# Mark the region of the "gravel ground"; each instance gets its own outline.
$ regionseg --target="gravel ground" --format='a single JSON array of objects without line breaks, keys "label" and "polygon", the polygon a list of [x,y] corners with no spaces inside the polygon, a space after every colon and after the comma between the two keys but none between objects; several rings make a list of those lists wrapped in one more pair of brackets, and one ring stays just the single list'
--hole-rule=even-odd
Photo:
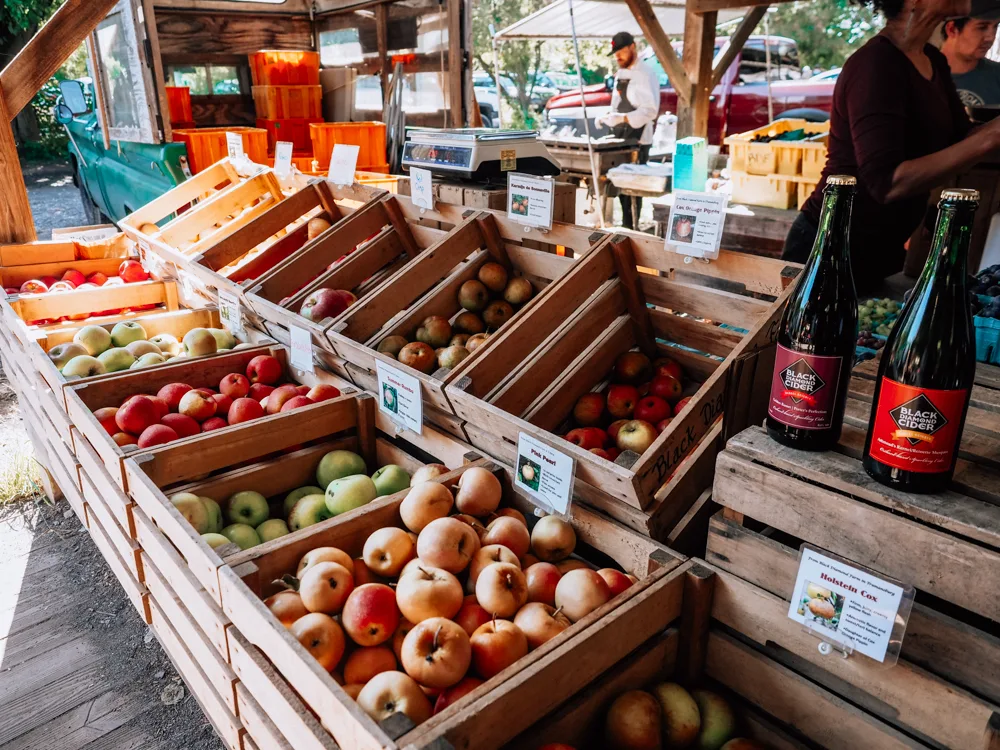
[{"label": "gravel ground", "polygon": [[38,165],[25,165],[23,169],[37,233],[40,240],[50,239],[52,228],[74,227],[87,225],[79,191],[73,184],[71,166],[67,161],[49,163]]}]

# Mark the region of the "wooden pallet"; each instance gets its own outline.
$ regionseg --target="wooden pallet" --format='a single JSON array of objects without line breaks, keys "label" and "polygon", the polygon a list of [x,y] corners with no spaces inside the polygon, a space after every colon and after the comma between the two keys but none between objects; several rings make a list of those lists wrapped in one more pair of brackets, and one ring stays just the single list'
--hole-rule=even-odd
[{"label": "wooden pallet", "polygon": [[[400,524],[398,508],[405,491],[307,529],[307,534],[279,539],[231,558],[230,565],[219,570],[223,608],[237,630],[275,666],[265,693],[254,697],[267,709],[267,695],[290,688],[299,694],[317,715],[322,725],[342,748],[425,747],[444,739],[458,747],[481,747],[484,720],[500,727],[508,739],[531,720],[531,713],[498,711],[510,699],[532,702],[531,711],[539,712],[570,695],[625,653],[615,643],[592,651],[584,666],[568,644],[602,637],[602,623],[619,616],[637,625],[631,605],[643,592],[655,587],[672,586],[679,590],[682,584],[673,581],[681,559],[662,546],[578,505],[571,520],[576,528],[580,554],[586,557],[588,548],[604,554],[640,578],[640,582],[451,707],[415,728],[410,723],[390,720],[381,727],[371,720],[269,612],[260,599],[270,591],[268,582],[294,568],[304,552],[319,546],[337,546],[357,557],[369,532],[384,526]],[[509,470],[490,462],[478,461],[472,465],[488,465],[503,479],[505,503],[531,513],[532,506],[513,492]],[[675,620],[678,610],[665,606],[651,621]],[[451,486],[468,466],[437,479]],[[319,747],[317,738],[301,743],[288,738],[292,747]],[[544,698],[532,686],[544,686]],[[652,621],[639,627],[655,627]],[[276,726],[285,726],[274,716]]]}]

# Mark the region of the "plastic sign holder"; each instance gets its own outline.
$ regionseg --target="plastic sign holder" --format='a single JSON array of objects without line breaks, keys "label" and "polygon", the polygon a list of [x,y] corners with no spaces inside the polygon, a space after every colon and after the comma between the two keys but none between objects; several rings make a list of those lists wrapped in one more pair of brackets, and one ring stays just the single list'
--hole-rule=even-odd
[{"label": "plastic sign holder", "polygon": [[230,159],[242,159],[245,155],[243,144],[242,134],[235,132],[226,132],[227,153]]},{"label": "plastic sign holder", "polygon": [[569,518],[575,480],[575,461],[573,457],[523,432],[519,432],[516,460],[514,470],[514,488],[522,491],[541,513],[536,511],[536,515],[550,514]]},{"label": "plastic sign holder", "polygon": [[426,210],[434,210],[433,183],[431,170],[415,167],[411,167],[409,171],[410,177],[410,187],[411,199],[414,205],[420,208],[422,214]]},{"label": "plastic sign holder", "polygon": [[710,193],[681,190],[677,190],[672,193],[672,202],[664,240],[665,250],[686,256],[684,263],[691,263],[695,259],[709,260],[718,258],[726,215],[729,196],[722,193]]},{"label": "plastic sign holder", "polygon": [[292,168],[293,149],[294,143],[281,141],[276,143],[275,152],[275,172],[280,175],[286,175],[290,173]]},{"label": "plastic sign holder", "polygon": [[218,289],[218,304],[220,317],[223,327],[235,335],[243,334],[244,330],[242,312],[239,298],[227,290],[223,289]]},{"label": "plastic sign holder", "polygon": [[541,177],[513,172],[508,172],[507,218],[523,226],[526,232],[530,232],[532,228],[544,234],[551,230],[554,212],[555,181],[553,177]]},{"label": "plastic sign holder", "polygon": [[378,399],[379,410],[387,416],[400,431],[408,430],[422,435],[423,416],[421,383],[417,378],[380,361],[376,361],[378,385]]},{"label": "plastic sign holder", "polygon": [[337,185],[351,185],[354,181],[360,146],[347,144],[335,144],[332,151],[330,165],[328,173],[328,180]]},{"label": "plastic sign holder", "polygon": [[290,329],[290,363],[293,368],[306,372],[315,373],[312,345],[312,336],[308,330],[292,325]]}]

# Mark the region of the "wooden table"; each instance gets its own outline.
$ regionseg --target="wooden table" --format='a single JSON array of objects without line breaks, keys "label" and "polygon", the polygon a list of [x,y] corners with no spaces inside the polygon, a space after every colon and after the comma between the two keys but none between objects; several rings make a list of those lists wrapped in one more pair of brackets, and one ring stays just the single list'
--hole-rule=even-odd
[{"label": "wooden table", "polygon": [[[727,209],[726,221],[721,245],[726,249],[774,258],[780,258],[785,239],[793,221],[798,214],[798,210],[785,210],[756,206],[732,205]],[[652,201],[657,236],[664,236],[664,227],[668,220],[670,208],[669,194]]]}]

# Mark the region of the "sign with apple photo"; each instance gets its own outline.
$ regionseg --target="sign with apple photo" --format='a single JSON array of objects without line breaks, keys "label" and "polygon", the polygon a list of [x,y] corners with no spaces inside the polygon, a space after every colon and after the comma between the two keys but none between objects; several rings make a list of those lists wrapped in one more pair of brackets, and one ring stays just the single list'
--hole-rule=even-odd
[{"label": "sign with apple photo", "polygon": [[420,381],[416,378],[377,360],[376,364],[378,381],[379,407],[399,428],[410,430],[419,434],[422,432],[422,401]]},{"label": "sign with apple photo", "polygon": [[665,242],[665,249],[686,255],[704,258],[718,258],[728,202],[728,196],[724,194],[706,193],[691,191],[677,190],[672,195],[672,202]]},{"label": "sign with apple photo", "polygon": [[508,218],[521,224],[547,230],[552,226],[554,206],[554,180],[550,177],[540,177],[511,172],[508,176],[507,210]]},{"label": "sign with apple photo", "polygon": [[572,457],[522,432],[519,436],[515,476],[515,487],[522,489],[546,512],[568,516],[573,490],[575,464]]}]

